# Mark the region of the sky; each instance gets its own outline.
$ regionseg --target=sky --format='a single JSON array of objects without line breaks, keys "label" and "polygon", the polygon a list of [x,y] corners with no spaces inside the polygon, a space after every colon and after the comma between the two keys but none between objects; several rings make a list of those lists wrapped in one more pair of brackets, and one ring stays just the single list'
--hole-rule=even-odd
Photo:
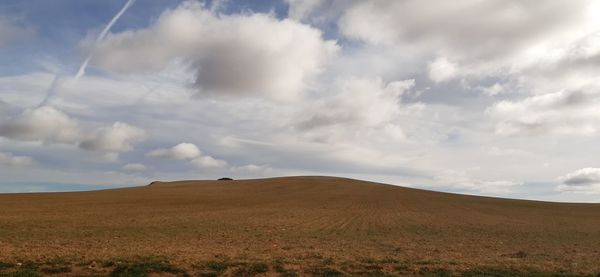
[{"label": "sky", "polygon": [[65,191],[144,185],[154,180],[249,178],[296,175],[334,175],[432,190],[499,197],[553,201],[600,202],[600,33],[600,1],[448,0],[277,0],[269,1],[91,0],[87,1],[5,0],[0,5],[0,192]]}]

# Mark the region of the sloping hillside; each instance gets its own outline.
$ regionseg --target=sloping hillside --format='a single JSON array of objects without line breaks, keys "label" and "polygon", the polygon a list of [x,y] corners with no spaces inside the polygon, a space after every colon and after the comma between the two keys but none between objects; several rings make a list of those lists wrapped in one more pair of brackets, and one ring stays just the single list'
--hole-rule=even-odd
[{"label": "sloping hillside", "polygon": [[577,273],[593,273],[600,270],[600,204],[570,204],[500,199],[433,192],[348,179],[328,177],[287,177],[255,180],[155,182],[150,186],[90,192],[19,194],[0,195],[0,261],[32,260],[43,261],[58,257],[72,261],[104,261],[117,258],[126,259],[143,256],[163,257],[182,267],[188,267],[200,261],[221,260],[283,261],[299,272],[306,272],[304,266],[324,265],[340,272],[352,272],[351,264],[379,263],[380,270],[387,272],[403,269],[405,274],[437,269],[463,271],[481,267],[530,268],[556,272],[561,270]]}]

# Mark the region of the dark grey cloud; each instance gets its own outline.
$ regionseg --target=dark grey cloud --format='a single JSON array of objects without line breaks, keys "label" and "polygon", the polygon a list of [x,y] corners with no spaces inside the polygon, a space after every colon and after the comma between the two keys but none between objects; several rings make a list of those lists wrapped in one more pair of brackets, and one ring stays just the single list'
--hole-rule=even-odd
[{"label": "dark grey cloud", "polygon": [[560,177],[560,179],[563,183],[563,185],[559,186],[557,190],[562,191],[579,193],[592,194],[596,194],[600,193],[600,168],[593,168],[589,167],[587,168],[583,168],[570,173],[564,176]]}]

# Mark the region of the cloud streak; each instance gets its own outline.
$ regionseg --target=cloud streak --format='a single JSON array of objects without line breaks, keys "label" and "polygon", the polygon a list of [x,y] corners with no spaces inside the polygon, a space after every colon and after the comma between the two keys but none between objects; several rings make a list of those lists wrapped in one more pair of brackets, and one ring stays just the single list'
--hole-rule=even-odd
[{"label": "cloud streak", "polygon": [[0,165],[2,165],[12,167],[28,167],[34,164],[34,162],[33,158],[26,156],[15,156],[10,153],[8,153],[0,152]]}]

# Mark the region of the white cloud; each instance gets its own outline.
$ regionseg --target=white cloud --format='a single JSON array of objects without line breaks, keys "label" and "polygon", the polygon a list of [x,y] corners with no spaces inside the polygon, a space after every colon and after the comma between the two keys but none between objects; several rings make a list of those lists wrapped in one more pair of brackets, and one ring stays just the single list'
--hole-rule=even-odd
[{"label": "white cloud", "polygon": [[208,169],[223,168],[227,166],[227,162],[223,160],[217,159],[213,157],[208,155],[204,155],[201,151],[195,144],[189,143],[181,143],[171,148],[163,148],[154,150],[148,153],[147,156],[152,157],[165,159],[180,160],[189,160],[191,165],[197,168],[204,169]]},{"label": "white cloud", "polygon": [[[500,78],[516,81],[523,90],[556,91],[565,89],[576,90],[581,79],[595,78],[592,72],[597,72],[600,46],[600,23],[597,19],[597,0],[586,0],[573,3],[557,0],[545,0],[534,3],[519,1],[495,1],[461,0],[441,3],[435,0],[411,0],[405,1],[383,0],[349,1],[342,8],[338,5],[329,5],[342,11],[338,24],[340,31],[347,37],[359,40],[371,45],[392,45],[398,49],[417,48],[422,52],[422,59],[433,57],[442,57],[429,64],[428,72],[433,81],[439,82],[460,76],[471,82],[477,82],[484,78]],[[498,94],[497,89],[485,93]],[[543,89],[551,84],[553,88]]]},{"label": "white cloud", "polygon": [[[599,129],[600,110],[596,107],[600,104],[600,89],[597,71],[600,67],[600,25],[596,31],[579,39],[565,42],[559,47],[551,48],[546,55],[538,58],[528,66],[519,71],[514,72],[513,80],[517,82],[521,97],[515,99],[500,101],[489,108],[487,112],[496,123],[496,133],[502,135],[592,135],[597,133]],[[506,92],[506,87],[492,87],[483,91],[487,94],[496,95]]]},{"label": "white cloud", "polygon": [[442,173],[436,176],[435,179],[440,186],[451,187],[451,188],[464,190],[483,193],[504,194],[511,193],[516,188],[524,184],[521,182],[502,180],[481,180],[481,179],[472,177],[467,171],[442,170]]},{"label": "white cloud", "polygon": [[250,165],[246,165],[238,167],[234,167],[233,170],[236,171],[238,170],[243,171],[248,171],[253,172],[260,171],[268,167],[264,166],[256,165],[252,164],[248,164]]},{"label": "white cloud", "polygon": [[[427,116],[426,105],[419,103],[403,103],[402,99],[411,89],[415,84],[414,80],[409,80],[386,82],[379,78],[344,78],[336,80],[328,90],[329,95],[320,99],[314,103],[308,103],[292,120],[296,122],[293,129],[295,133],[277,135],[276,144],[285,145],[294,151],[300,151],[302,156],[313,152],[322,159],[335,163],[344,163],[366,167],[376,167],[385,170],[392,168],[404,167],[404,162],[408,154],[402,149],[414,139],[422,143],[433,138],[428,134],[422,131],[422,126],[413,123],[415,119]],[[403,151],[404,155],[392,155],[389,149]],[[428,136],[425,140],[422,135]]]},{"label": "white cloud", "polygon": [[477,57],[520,50],[529,43],[538,41],[545,36],[562,31],[565,25],[578,24],[587,19],[585,11],[589,8],[591,1],[580,1],[575,4],[557,0],[546,0],[534,3],[519,1],[493,1],[461,0],[449,2],[441,2],[434,0],[412,0],[404,1],[384,0],[354,1],[339,21],[339,27],[344,35],[372,43],[421,43],[437,50],[468,55],[473,57]]},{"label": "white cloud", "polygon": [[201,153],[197,146],[191,143],[181,143],[171,148],[165,149],[166,148],[157,149],[147,154],[148,156],[158,158],[178,160],[184,160],[193,159],[199,157]]},{"label": "white cloud", "polygon": [[487,154],[491,156],[500,157],[506,156],[507,157],[516,157],[531,156],[531,153],[520,149],[512,148],[504,148],[493,146],[495,147],[491,147],[488,151]]},{"label": "white cloud", "polygon": [[556,190],[563,192],[568,192],[588,194],[600,194],[600,168],[582,168],[559,178],[564,184],[558,186]]},{"label": "white cloud", "polygon": [[0,165],[8,166],[13,167],[26,167],[31,166],[34,162],[33,158],[26,156],[15,156],[10,153],[8,153],[0,152]]},{"label": "white cloud", "polygon": [[[588,0],[575,3],[551,0],[538,2],[461,0],[444,3],[432,0],[321,0],[301,1],[289,0],[290,16],[307,24],[290,19],[279,19],[280,14],[259,14],[246,10],[235,15],[237,2],[209,10],[192,1],[166,11],[146,27],[133,29],[125,23],[96,49],[91,66],[116,74],[99,74],[97,69],[75,82],[66,77],[60,92],[52,101],[53,108],[75,125],[76,134],[67,139],[50,119],[57,116],[36,116],[35,124],[26,122],[36,108],[21,114],[21,108],[36,106],[55,74],[39,72],[0,76],[0,98],[7,104],[0,108],[0,143],[4,152],[33,153],[40,164],[30,169],[0,168],[2,178],[23,179],[30,178],[115,183],[133,179],[139,184],[149,177],[180,179],[229,173],[248,177],[294,174],[330,174],[377,180],[390,180],[398,184],[448,185],[450,191],[518,196],[537,194],[538,184],[555,181],[557,171],[595,163],[588,150],[598,148],[600,85],[600,28],[586,16]],[[107,137],[119,137],[109,125],[116,121],[129,122],[152,135],[146,145]],[[72,70],[76,65],[58,63],[75,61],[61,56],[45,58],[40,67],[48,71]],[[144,161],[152,156],[180,161],[156,166],[144,173],[138,164],[125,165],[129,160],[148,165],[162,161]],[[230,101],[238,98],[189,99],[193,96],[213,94],[243,96],[243,101]],[[194,141],[196,151],[177,148],[181,141]],[[548,185],[538,198],[548,198],[555,185]],[[98,171],[112,171],[110,179],[99,178]],[[295,100],[287,103],[273,102],[269,98]],[[519,185],[519,181],[536,182],[536,186]],[[480,170],[462,172],[477,165]],[[444,168],[459,173],[443,173]],[[74,146],[96,151],[85,152]]]},{"label": "white cloud", "polygon": [[486,87],[482,87],[481,89],[483,93],[489,96],[495,96],[505,92],[506,89],[502,84],[496,83],[491,86]]},{"label": "white cloud", "polygon": [[46,143],[60,143],[71,144],[77,142],[80,138],[80,131],[77,122],[61,111],[51,106],[44,106],[38,108],[25,110],[22,114],[16,117],[4,119],[0,121],[0,136],[16,140],[29,141],[40,141]]},{"label": "white cloud", "polygon": [[232,172],[242,174],[247,174],[251,176],[259,176],[265,174],[267,174],[273,170],[270,166],[266,165],[247,164],[247,165],[240,166],[236,167],[232,167],[231,170]]},{"label": "white cloud", "polygon": [[279,20],[269,14],[256,14],[216,15],[197,2],[186,2],[175,9],[164,12],[155,24],[145,29],[111,34],[94,49],[92,64],[100,68],[119,73],[137,73],[159,71],[176,59],[184,60],[195,73],[193,83],[201,94],[267,95],[277,99],[295,99],[300,95],[314,76],[320,72],[326,59],[338,50],[336,42],[323,40],[319,30],[289,19]]},{"label": "white cloud", "polygon": [[435,60],[429,64],[429,78],[435,82],[442,82],[450,80],[457,76],[458,72],[456,65],[450,62],[446,58],[440,57]]},{"label": "white cloud", "polygon": [[202,156],[192,160],[191,163],[192,164],[198,168],[222,168],[226,166],[227,166],[227,162],[223,160],[216,159],[210,156]]},{"label": "white cloud", "polygon": [[497,122],[496,127],[496,133],[503,136],[520,135],[568,134],[595,134],[599,128],[600,112],[597,107],[600,102],[600,95],[581,91],[560,91],[558,92],[529,97],[519,101],[502,101],[487,109],[486,114]]},{"label": "white cloud", "polygon": [[93,132],[90,136],[81,142],[80,147],[87,150],[113,152],[125,152],[133,149],[133,144],[142,141],[146,138],[146,134],[144,130],[121,122],[117,122],[110,126],[102,127]]},{"label": "white cloud", "polygon": [[142,164],[138,163],[129,163],[124,166],[123,167],[124,170],[133,171],[141,171],[146,170],[146,166]]},{"label": "white cloud", "polygon": [[375,127],[383,127],[393,119],[400,113],[400,109],[401,95],[413,87],[415,83],[414,80],[408,80],[385,83],[381,78],[365,79],[353,78],[351,79],[340,79],[335,82],[333,89],[334,95],[316,106],[316,110],[312,116],[298,125],[301,130],[308,130],[320,128],[329,128],[333,126],[341,126],[344,128],[349,126],[370,128]]}]

